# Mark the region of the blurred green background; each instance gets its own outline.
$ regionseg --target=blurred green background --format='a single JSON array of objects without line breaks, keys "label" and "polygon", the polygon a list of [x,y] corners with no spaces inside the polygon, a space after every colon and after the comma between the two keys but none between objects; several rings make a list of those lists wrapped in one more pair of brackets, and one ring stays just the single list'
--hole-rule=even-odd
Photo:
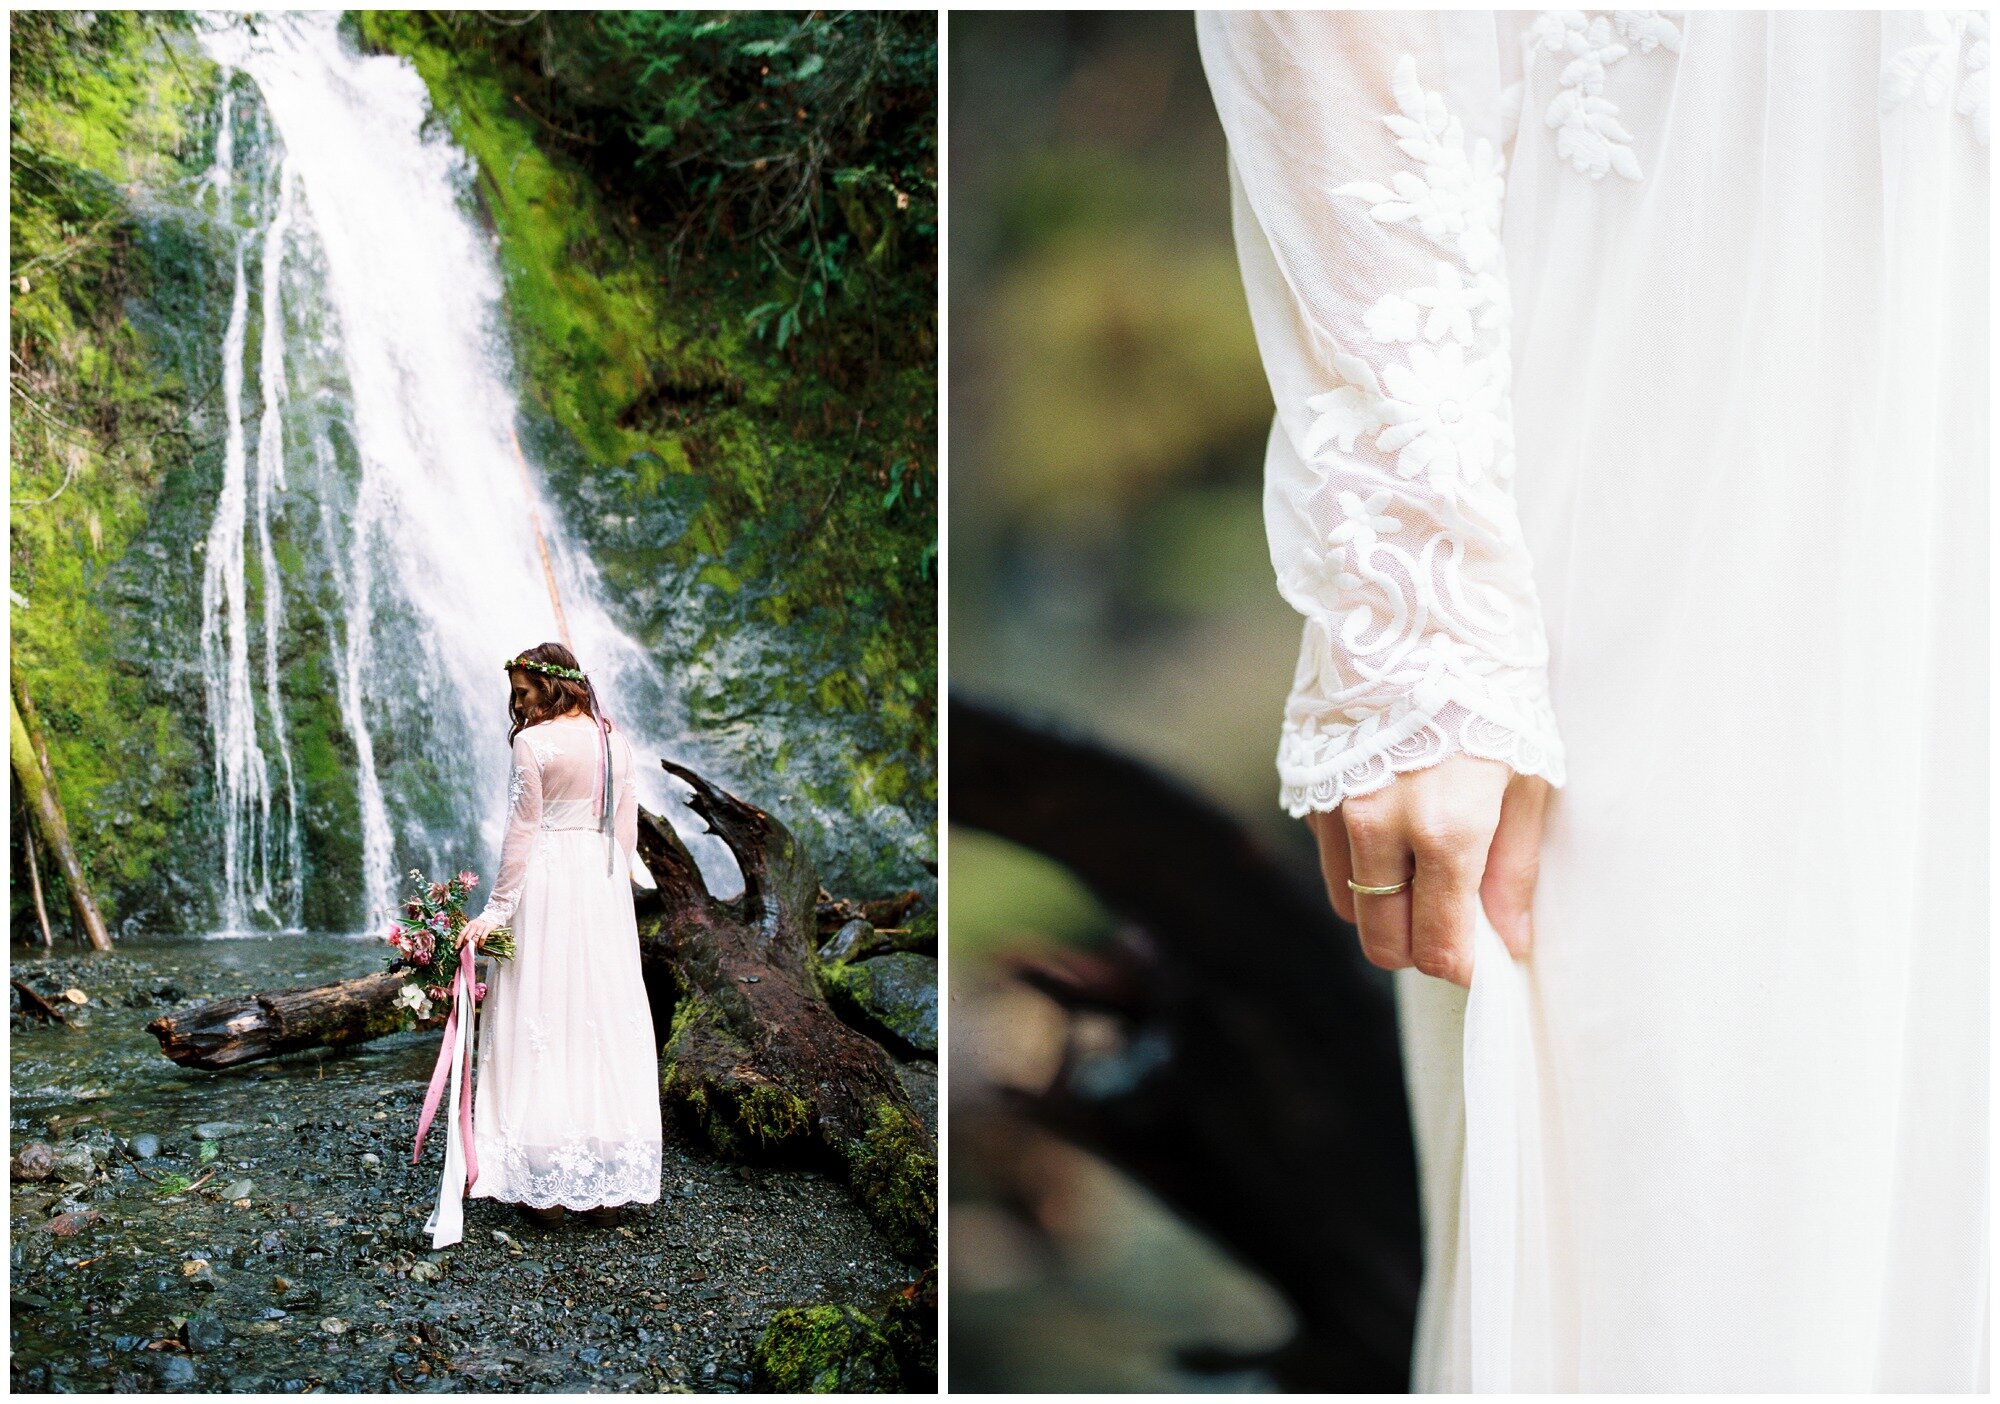
[{"label": "blurred green background", "polygon": [[[1230,234],[1226,150],[1202,74],[1189,13],[953,13],[950,22],[950,670],[955,691],[1081,730],[1188,780],[1305,857],[1307,834],[1278,810],[1273,756],[1300,625],[1274,589],[1260,521],[1260,467],[1272,408],[1249,323]],[[1066,1040],[1091,1037],[1040,996],[1006,981],[999,963],[1009,951],[1103,940],[1109,920],[1061,870],[1008,844],[960,829],[950,835],[952,998],[951,1387],[968,1390],[1257,1389],[1258,1377],[1200,1377],[1177,1367],[1176,1347],[1217,1343],[1255,1350],[1289,1332],[1275,1296],[1107,1165],[1026,1128],[998,1105],[998,1088],[1045,1084]]]}]

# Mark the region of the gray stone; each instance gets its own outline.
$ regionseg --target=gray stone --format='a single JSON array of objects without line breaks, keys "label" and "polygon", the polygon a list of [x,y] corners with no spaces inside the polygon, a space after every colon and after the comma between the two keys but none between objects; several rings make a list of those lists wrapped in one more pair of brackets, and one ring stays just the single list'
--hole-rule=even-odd
[{"label": "gray stone", "polygon": [[192,1361],[185,1356],[171,1353],[162,1353],[154,1357],[153,1368],[164,1386],[191,1386],[196,1382],[197,1374]]},{"label": "gray stone", "polygon": [[199,1315],[188,1318],[181,1328],[180,1338],[190,1351],[204,1351],[216,1349],[225,1342],[227,1334],[226,1329],[221,1321],[210,1315]]},{"label": "gray stone", "polygon": [[66,1145],[56,1156],[56,1171],[63,1180],[72,1183],[92,1178],[96,1172],[96,1158],[90,1145],[79,1142]]},{"label": "gray stone", "polygon": [[140,1160],[151,1160],[159,1154],[160,1142],[157,1135],[149,1132],[140,1134],[132,1139],[131,1148],[134,1155]]},{"label": "gray stone", "polygon": [[838,961],[847,959],[853,954],[860,944],[873,934],[874,929],[868,921],[857,917],[842,925],[819,952],[823,961]]},{"label": "gray stone", "polygon": [[935,958],[901,951],[851,963],[837,962],[822,969],[822,980],[830,1000],[841,1015],[899,1053],[935,1056],[938,1048],[937,962]]}]

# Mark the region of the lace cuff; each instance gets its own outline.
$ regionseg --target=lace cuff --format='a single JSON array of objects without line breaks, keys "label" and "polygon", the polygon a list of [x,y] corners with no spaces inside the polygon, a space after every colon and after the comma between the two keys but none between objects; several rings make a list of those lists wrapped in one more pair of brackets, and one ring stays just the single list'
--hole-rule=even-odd
[{"label": "lace cuff", "polygon": [[1319,685],[1329,655],[1322,631],[1309,624],[1297,683],[1289,700],[1277,758],[1283,808],[1294,817],[1335,809],[1348,798],[1384,788],[1401,774],[1429,767],[1459,753],[1500,761],[1520,775],[1537,775],[1560,787],[1565,781],[1564,754],[1541,668],[1523,668],[1483,674],[1459,661],[1435,660],[1407,693],[1382,705],[1330,703]]}]

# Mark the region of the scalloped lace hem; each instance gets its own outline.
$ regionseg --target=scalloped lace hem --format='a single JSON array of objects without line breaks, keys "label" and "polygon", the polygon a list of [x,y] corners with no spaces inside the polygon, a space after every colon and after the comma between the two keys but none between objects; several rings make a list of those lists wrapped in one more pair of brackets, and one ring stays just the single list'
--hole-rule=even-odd
[{"label": "scalloped lace hem", "polygon": [[1378,734],[1365,744],[1352,746],[1330,758],[1292,760],[1294,749],[1324,749],[1325,738],[1307,739],[1288,730],[1280,749],[1281,804],[1293,818],[1335,809],[1347,799],[1382,789],[1402,774],[1431,767],[1455,755],[1464,754],[1502,762],[1520,775],[1538,775],[1560,788],[1565,779],[1562,747],[1551,732],[1538,733],[1501,725],[1474,714],[1461,712],[1460,718],[1448,722],[1426,717],[1406,732],[1384,738]]},{"label": "scalloped lace hem", "polygon": [[469,1191],[469,1196],[540,1208],[562,1207],[576,1210],[657,1201],[660,1197],[663,1148],[661,1141],[591,1142],[574,1140],[560,1147],[526,1147],[504,1140],[497,1147],[490,1143],[481,1144],[482,1177]]}]

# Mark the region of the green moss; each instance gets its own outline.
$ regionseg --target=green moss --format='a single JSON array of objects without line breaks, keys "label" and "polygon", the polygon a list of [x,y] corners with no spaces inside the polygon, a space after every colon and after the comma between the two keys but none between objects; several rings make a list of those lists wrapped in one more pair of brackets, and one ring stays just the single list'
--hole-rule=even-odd
[{"label": "green moss", "polygon": [[870,1126],[863,1139],[850,1143],[847,1150],[850,1184],[877,1227],[898,1254],[908,1262],[934,1262],[937,1252],[937,1165],[933,1141],[925,1129],[913,1116],[885,1098],[873,1105]]},{"label": "green moss", "polygon": [[937,965],[934,957],[906,951],[880,951],[865,958],[823,962],[818,969],[827,998],[843,1019],[901,1055],[935,1058],[938,1048],[938,1008]]},{"label": "green moss", "polygon": [[897,1392],[902,1386],[895,1353],[881,1327],[861,1309],[845,1304],[783,1308],[775,1314],[753,1349],[753,1364],[760,1387],[775,1393]]},{"label": "green moss", "polygon": [[143,662],[158,630],[159,589],[138,586],[120,570],[189,457],[179,426],[182,391],[127,315],[128,301],[146,295],[163,274],[144,239],[134,198],[142,187],[181,178],[192,104],[205,98],[214,73],[168,15],[42,11],[11,13],[11,347],[14,359],[10,534],[13,678],[41,711],[41,733],[87,877],[114,928],[139,920],[175,926],[173,869],[196,841],[189,803],[203,792],[199,701],[161,690]]},{"label": "green moss", "polygon": [[662,1091],[669,1102],[683,1108],[708,1144],[724,1158],[749,1159],[780,1153],[811,1137],[811,1106],[802,1098],[775,1083],[746,1076],[732,1068],[721,1078],[702,1077],[692,1069],[716,1066],[716,1044],[726,1051],[739,1047],[714,1005],[693,992],[683,992],[677,1002],[663,1054]]}]

